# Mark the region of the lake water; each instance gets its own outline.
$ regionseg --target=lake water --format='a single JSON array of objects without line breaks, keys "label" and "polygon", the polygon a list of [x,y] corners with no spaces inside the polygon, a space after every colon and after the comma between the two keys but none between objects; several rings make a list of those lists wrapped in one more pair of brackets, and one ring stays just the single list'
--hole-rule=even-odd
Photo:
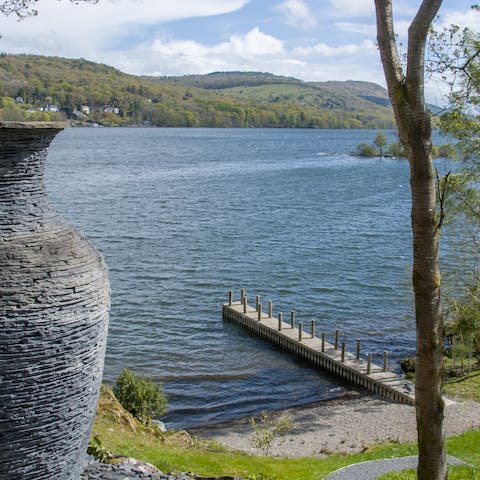
[{"label": "lake water", "polygon": [[409,276],[411,259],[408,165],[405,160],[369,159],[349,155],[360,141],[373,141],[374,131],[318,130],[166,129],[68,129],[58,136],[50,150],[46,181],[54,205],[82,232],[90,238],[105,257],[110,269],[112,305],[104,380],[113,382],[124,366],[163,383],[169,398],[169,412],[164,419],[169,426],[188,427],[228,420],[273,409],[288,407],[340,395],[352,387],[314,370],[222,319],[221,308],[232,288],[237,299],[242,286],[251,300],[259,294],[264,304],[272,299],[275,313],[296,310],[297,320],[316,320],[318,335],[325,331],[330,342],[337,327],[353,352],[356,338],[363,338],[365,351],[379,353],[389,349],[394,360],[414,352],[414,326]]}]

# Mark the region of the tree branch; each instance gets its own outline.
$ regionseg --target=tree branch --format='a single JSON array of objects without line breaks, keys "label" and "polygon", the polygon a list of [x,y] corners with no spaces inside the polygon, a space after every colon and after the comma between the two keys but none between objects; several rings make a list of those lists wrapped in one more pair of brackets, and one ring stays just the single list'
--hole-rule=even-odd
[{"label": "tree branch", "polygon": [[415,98],[411,98],[418,106],[424,101],[423,97],[424,93],[424,73],[425,51],[426,40],[429,32],[430,27],[441,5],[442,0],[423,0],[415,17],[408,30],[408,56],[406,74],[407,83],[410,87],[409,92],[416,92]]},{"label": "tree branch", "polygon": [[[392,0],[375,0],[376,15],[377,23],[377,40],[387,83],[390,91],[395,91],[400,86],[404,84],[404,75],[396,42],[393,24]],[[391,98],[392,102],[395,100]]]},{"label": "tree branch", "polygon": [[437,184],[438,198],[440,210],[439,219],[437,225],[437,230],[440,230],[443,224],[445,217],[446,213],[445,212],[445,208],[446,198],[448,190],[448,184],[451,173],[450,171],[446,173],[444,177],[441,180],[438,173],[438,170],[435,170]]}]

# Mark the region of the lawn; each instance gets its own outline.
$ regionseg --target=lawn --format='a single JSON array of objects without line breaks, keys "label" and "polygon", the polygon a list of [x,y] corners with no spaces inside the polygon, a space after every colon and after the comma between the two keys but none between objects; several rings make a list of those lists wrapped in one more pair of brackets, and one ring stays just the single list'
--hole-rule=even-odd
[{"label": "lawn", "polygon": [[[329,473],[348,464],[370,460],[416,454],[415,444],[392,444],[373,447],[362,453],[350,455],[332,455],[322,458],[317,457],[297,458],[280,458],[249,455],[241,452],[232,452],[218,445],[210,443],[193,442],[181,432],[162,434],[156,430],[143,427],[121,408],[107,390],[103,389],[93,433],[101,442],[104,448],[117,455],[128,456],[143,460],[155,465],[165,472],[193,472],[199,475],[209,476],[236,475],[245,477],[281,480],[321,480]],[[480,431],[476,430],[448,439],[447,447],[448,453],[475,465],[480,464]],[[475,477],[472,469],[467,470],[463,467],[451,475],[450,479],[461,478],[467,480]],[[416,478],[411,476],[397,476],[386,479],[404,479]]]}]

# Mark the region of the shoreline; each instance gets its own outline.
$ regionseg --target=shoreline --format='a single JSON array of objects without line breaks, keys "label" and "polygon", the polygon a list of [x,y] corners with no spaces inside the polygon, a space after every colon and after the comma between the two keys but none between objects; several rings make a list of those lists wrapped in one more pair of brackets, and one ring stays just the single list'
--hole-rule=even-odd
[{"label": "shoreline", "polygon": [[[345,396],[313,402],[313,403],[271,412],[272,418],[277,419],[287,416],[292,420],[292,428],[286,435],[273,439],[270,455],[291,457],[324,456],[334,453],[344,454],[362,452],[377,444],[389,442],[411,442],[416,440],[415,406],[396,403],[371,394],[350,392]],[[248,421],[249,417],[209,426],[186,429],[190,434],[202,440],[217,442],[232,450],[238,450],[253,454],[261,455],[262,451],[252,446],[253,431]],[[445,430],[447,436],[456,435],[473,428],[480,428],[480,403],[468,401],[466,402],[452,402],[445,407]]]},{"label": "shoreline", "polygon": [[[284,408],[279,408],[271,410],[264,410],[275,419],[286,414],[286,412],[295,412],[304,410],[308,410],[325,405],[330,405],[343,403],[361,397],[371,396],[371,394],[368,390],[359,388],[358,390],[349,390],[338,396],[321,399]],[[196,426],[182,428],[193,435],[207,431],[223,430],[226,429],[233,428],[239,425],[248,424],[250,417],[258,418],[260,414],[255,415],[250,415],[223,421],[211,424],[198,425]]]}]

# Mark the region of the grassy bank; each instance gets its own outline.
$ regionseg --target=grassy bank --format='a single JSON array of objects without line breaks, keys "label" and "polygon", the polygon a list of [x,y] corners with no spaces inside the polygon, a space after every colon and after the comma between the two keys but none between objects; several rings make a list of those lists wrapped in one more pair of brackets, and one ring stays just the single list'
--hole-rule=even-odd
[{"label": "grassy bank", "polygon": [[474,400],[480,403],[480,366],[476,365],[469,373],[459,377],[451,377],[445,382],[444,391],[449,396],[457,398],[460,400]]},{"label": "grassy bank", "polygon": [[[472,466],[449,467],[449,471],[448,476],[449,480],[480,480],[480,451],[478,446],[480,445],[480,430],[474,430],[452,438],[447,440],[447,449],[448,453],[467,462]],[[451,377],[446,380],[444,387],[445,394],[460,401],[474,400],[480,403],[480,367],[477,365],[467,374],[457,377]],[[416,471],[412,470],[402,472],[392,473],[381,476],[378,480],[417,480]]]},{"label": "grassy bank", "polygon": [[[237,475],[254,478],[263,478],[281,480],[321,480],[329,473],[344,466],[357,462],[415,454],[416,450],[415,444],[394,444],[373,447],[362,453],[351,455],[330,455],[324,458],[313,457],[301,458],[278,458],[249,455],[241,452],[232,452],[218,445],[196,442],[183,432],[163,434],[154,428],[145,428],[134,419],[119,405],[109,389],[103,388],[102,394],[92,436],[99,438],[104,448],[117,455],[128,456],[143,460],[155,465],[165,472],[176,471],[191,472],[205,476]],[[480,453],[477,448],[480,443],[480,431],[471,431],[448,440],[448,453],[473,464],[480,464]]]}]

